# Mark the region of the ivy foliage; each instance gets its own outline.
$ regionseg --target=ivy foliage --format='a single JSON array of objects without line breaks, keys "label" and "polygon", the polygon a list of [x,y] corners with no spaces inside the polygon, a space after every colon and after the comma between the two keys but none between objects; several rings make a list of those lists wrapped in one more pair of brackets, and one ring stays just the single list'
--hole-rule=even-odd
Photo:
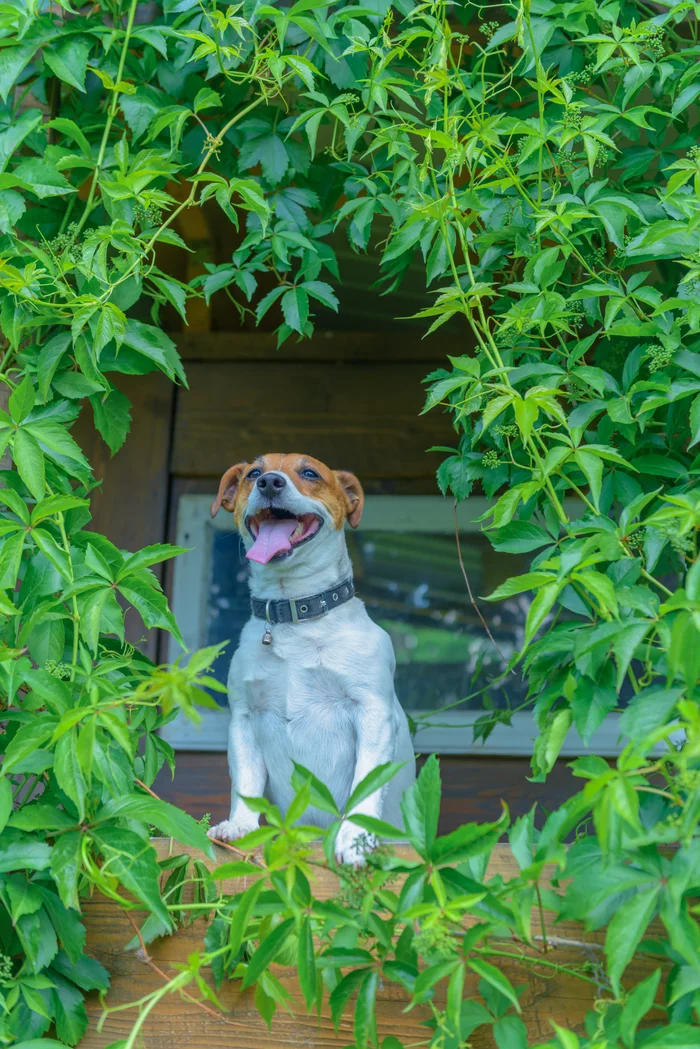
[{"label": "ivy foliage", "polygon": [[[682,844],[672,856],[663,857],[648,848],[664,804],[661,794],[642,794],[647,779],[628,761],[616,774],[603,759],[581,758],[573,766],[587,786],[535,828],[535,809],[511,823],[507,808],[494,823],[467,823],[446,835],[438,835],[441,795],[439,763],[433,754],[401,801],[404,832],[375,818],[338,810],[328,789],[301,765],[294,768],[295,796],[285,817],[267,799],[247,799],[252,808],[266,816],[266,825],[238,840],[232,859],[217,866],[189,868],[186,853],[161,862],[171,872],[164,890],[165,903],[180,924],[204,916],[208,923],[202,952],[192,955],[169,982],[133,1004],[139,1010],[126,1049],[136,1044],[152,1006],[166,993],[185,992],[194,1005],[227,1013],[217,993],[226,980],[253,989],[254,1004],[274,1035],[277,1010],[299,1013],[299,1005],[280,978],[279,966],[294,966],[307,1011],[329,1014],[335,1029],[352,1024],[354,1049],[377,1047],[378,990],[394,986],[409,1011],[420,1006],[427,1034],[421,1044],[436,1049],[462,1049],[473,1041],[493,1038],[499,1049],[526,1049],[530,1041],[526,1021],[533,996],[532,979],[565,978],[568,995],[590,1001],[583,1034],[557,1027],[547,1049],[660,1049],[698,1045],[696,924],[690,897],[697,882],[698,849],[689,812],[672,831]],[[318,864],[334,867],[334,844],[344,817],[372,835],[407,838],[415,853],[409,858],[385,844],[367,854],[366,866],[339,870],[339,889],[330,900],[315,892]],[[623,848],[612,847],[607,837],[583,834],[567,847],[566,838],[592,816],[597,828],[606,816],[606,784],[616,781],[620,798],[638,793],[642,801],[638,830],[622,832]],[[355,790],[366,795],[392,778],[397,766],[385,764],[372,772]],[[310,804],[327,811],[334,820],[325,833],[299,820]],[[513,862],[513,875],[504,876],[503,852],[491,867],[496,842],[506,833]],[[381,1040],[381,1049],[403,1049],[404,1041],[392,1034]],[[140,935],[144,943],[154,934],[150,917]],[[688,755],[676,760],[675,770],[686,771]],[[566,936],[557,929],[558,920],[567,920]],[[590,931],[605,929],[604,937],[593,940]],[[569,935],[579,924],[581,939]],[[689,734],[697,748],[696,727]]]},{"label": "ivy foliage", "polygon": [[[492,1024],[499,1049],[522,1049],[518,994],[497,966],[504,935],[535,951],[542,909],[606,932],[604,960],[583,973],[594,1005],[585,1034],[556,1031],[557,1049],[658,1049],[698,1044],[700,941],[694,898],[698,891],[700,608],[698,449],[700,438],[700,159],[694,131],[700,87],[696,4],[525,0],[485,12],[465,3],[299,0],[291,5],[186,1],[25,4],[13,1],[0,8],[0,389],[0,451],[11,459],[0,490],[0,671],[4,758],[0,780],[0,1041],[9,1046],[54,1031],[64,1044],[77,1044],[86,1025],[82,991],[106,988],[108,975],[85,955],[79,901],[94,886],[121,905],[147,910],[143,940],[169,931],[182,911],[216,911],[205,954],[217,974],[255,984],[257,1009],[268,1019],[284,997],[268,965],[289,949],[309,1008],[328,991],[336,1018],[355,997],[355,1045],[375,1045],[374,1004],[380,972],[422,1003],[445,980],[448,1009],[433,1011],[435,1049],[463,1045],[481,1023]],[[483,860],[509,821],[436,837],[439,785],[434,761],[405,801],[407,832],[419,856],[399,894],[386,887],[386,873],[402,867],[381,851],[326,910],[311,894],[306,832],[262,801],[265,871],[243,895],[221,899],[199,869],[195,903],[178,895],[190,876],[186,863],[170,866],[165,896],[148,827],[209,849],[202,827],[149,794],[154,776],[173,756],[156,731],[180,708],[196,716],[213,650],[193,655],[185,667],[157,668],[124,641],[124,609],[180,638],[153,566],[179,552],[167,545],[125,552],[88,528],[93,475],[70,430],[81,409],[90,411],[110,450],[117,451],[129,431],[129,406],[118,377],[157,371],[187,383],[175,345],[162,329],[165,306],[186,317],[189,300],[226,294],[243,317],[276,318],[279,341],[312,334],[314,310],[337,309],[343,294],[331,236],[338,226],[356,251],[379,250],[379,286],[391,292],[417,257],[426,265],[425,328],[465,331],[464,353],[429,378],[426,409],[449,412],[457,434],[437,477],[441,490],[463,500],[477,483],[493,502],[483,528],[498,552],[534,555],[528,573],[508,579],[489,599],[527,603],[524,637],[507,670],[525,675],[538,728],[532,776],[546,778],[572,729],[586,746],[609,713],[618,712],[626,746],[615,766],[589,755],[573,766],[587,785],[537,831],[530,816],[508,830],[522,876],[506,884],[486,878]],[[167,271],[163,248],[189,251],[176,226],[186,208],[215,207],[237,235],[232,258],[185,284]],[[626,971],[635,953],[660,959],[650,978],[633,988]],[[309,798],[333,800],[301,771],[295,819]],[[466,973],[481,977],[481,1000],[463,997]],[[557,865],[564,889],[541,882],[545,862]],[[169,989],[200,983],[193,961]]]}]

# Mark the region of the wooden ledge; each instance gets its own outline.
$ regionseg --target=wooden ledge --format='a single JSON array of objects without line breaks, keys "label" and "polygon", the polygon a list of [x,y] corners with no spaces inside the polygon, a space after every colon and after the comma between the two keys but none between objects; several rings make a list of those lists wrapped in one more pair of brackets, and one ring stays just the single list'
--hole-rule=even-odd
[{"label": "wooden ledge", "polygon": [[[228,1011],[220,1015],[208,1002],[199,1005],[180,994],[166,996],[151,1013],[143,1029],[140,1044],[145,1049],[252,1049],[303,1045],[307,1049],[340,1049],[352,1043],[352,1010],[348,1010],[337,1034],[333,1029],[326,1003],[320,1021],[308,1015],[292,968],[277,967],[276,973],[292,996],[293,1016],[279,1008],[269,1034],[253,1003],[253,989],[241,993],[239,983],[225,982],[217,994]],[[184,962],[191,953],[202,950],[206,925],[203,919],[149,945],[149,960],[124,947],[133,937],[133,929],[126,915],[116,904],[97,894],[83,906],[87,931],[87,950],[108,968],[113,982],[106,1003],[113,1006],[132,1002],[162,987],[165,979],[175,975],[174,963]],[[597,990],[566,972],[546,967],[526,968],[521,961],[499,958],[499,966],[517,988],[526,985],[521,1001],[530,1043],[552,1038],[551,1020],[583,1033],[583,1021]],[[427,1029],[420,1023],[429,1017],[429,1010],[417,1008],[405,1014],[407,995],[399,985],[386,981],[380,987],[376,1004],[379,1045],[387,1035],[395,1035],[406,1045],[425,1042]],[[547,922],[547,931],[559,944],[546,957],[564,965],[577,965],[600,958],[602,933],[583,934],[578,924]],[[138,1013],[133,1009],[111,1015],[99,1034],[96,1027],[102,1009],[94,994],[87,1003],[90,1027],[79,1049],[104,1049],[113,1042],[127,1037]],[[215,846],[214,861],[200,852],[163,837],[151,839],[160,859],[184,853],[212,868],[240,857],[232,849]],[[509,846],[497,845],[493,852],[486,877],[500,874],[507,880],[519,872]],[[336,893],[339,879],[330,872],[319,867],[313,891],[321,900]],[[647,977],[659,961],[635,959],[627,972],[625,982],[632,985]],[[494,1049],[491,1028],[481,1027],[469,1039],[474,1049]],[[478,978],[468,975],[464,997],[478,997]],[[223,881],[226,893],[243,890],[244,878]],[[407,858],[416,858],[412,849],[404,843],[395,843],[396,853]],[[444,1001],[444,988],[440,987],[435,1002]],[[503,945],[517,955],[519,949],[515,944]]]}]

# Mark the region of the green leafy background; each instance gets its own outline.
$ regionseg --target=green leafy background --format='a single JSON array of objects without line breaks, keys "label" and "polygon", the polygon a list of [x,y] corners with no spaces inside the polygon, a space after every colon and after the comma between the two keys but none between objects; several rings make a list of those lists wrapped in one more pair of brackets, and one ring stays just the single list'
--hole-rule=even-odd
[{"label": "green leafy background", "polygon": [[[700,934],[697,917],[700,793],[700,566],[698,561],[700,401],[700,175],[697,4],[532,0],[480,9],[468,3],[300,0],[290,5],[99,1],[97,5],[9,3],[0,6],[0,453],[0,680],[3,724],[0,801],[0,1044],[78,1044],[87,1024],[82,993],[108,988],[108,973],[85,953],[80,903],[91,887],[139,913],[144,943],[203,912],[211,918],[204,949],[158,995],[191,987],[217,1006],[200,969],[255,987],[255,1004],[267,1023],[289,1001],[270,964],[291,959],[309,1010],[326,1003],[336,1021],[353,1007],[355,1046],[376,1046],[375,996],[381,979],[393,980],[433,1017],[425,1038],[438,1049],[462,1046],[485,1024],[501,1049],[526,1046],[519,990],[498,967],[504,956],[556,971],[540,930],[557,915],[606,934],[603,955],[574,968],[592,1002],[585,1030],[551,1032],[559,1049],[674,1049],[700,1044]],[[538,730],[531,775],[546,779],[570,730],[580,737],[583,756],[572,765],[584,788],[557,811],[437,834],[441,780],[433,758],[404,800],[404,826],[418,858],[406,864],[382,846],[359,870],[342,872],[342,892],[333,902],[314,899],[310,843],[318,831],[295,824],[311,800],[337,817],[323,842],[328,866],[343,816],[379,838],[393,830],[353,809],[339,814],[327,789],[298,768],[295,801],[285,817],[262,799],[254,803],[267,821],[240,849],[263,845],[263,858],[235,860],[222,876],[251,875],[246,892],[225,897],[203,867],[178,856],[159,864],[148,837],[152,829],[208,851],[204,826],[151,795],[150,785],[173,753],[157,732],[177,712],[210,703],[212,649],[191,654],[186,665],[158,668],[124,640],[124,609],[181,639],[153,566],[181,551],[166,544],[125,552],[88,528],[94,475],[70,428],[87,410],[112,453],[127,439],[131,414],[118,377],[159,370],[181,385],[187,381],[175,344],[163,330],[166,308],[185,320],[192,299],[226,295],[241,317],[275,324],[279,342],[313,334],[315,313],[343,308],[335,229],[375,259],[378,288],[391,294],[416,260],[424,264],[426,292],[417,315],[427,327],[465,333],[465,352],[428,377],[425,410],[448,412],[456,436],[436,474],[440,490],[461,501],[477,486],[492,500],[482,526],[497,552],[533,555],[529,570],[484,597],[528,608],[522,643],[505,674],[524,674]],[[231,258],[185,284],[165,268],[166,250],[191,251],[175,228],[181,213],[204,204],[218,208],[236,240]],[[596,729],[616,711],[625,749],[614,764],[586,751]],[[509,881],[486,877],[487,856],[505,832],[521,873]],[[513,712],[486,712],[475,730],[483,738]],[[652,974],[633,987],[626,972],[638,954]],[[146,998],[126,1047],[134,1046],[153,999]],[[362,791],[381,789],[392,768],[375,770]],[[465,978],[479,978],[479,998],[465,996]],[[437,986],[446,990],[446,1009],[434,1005]],[[390,877],[407,875],[398,893]]]}]

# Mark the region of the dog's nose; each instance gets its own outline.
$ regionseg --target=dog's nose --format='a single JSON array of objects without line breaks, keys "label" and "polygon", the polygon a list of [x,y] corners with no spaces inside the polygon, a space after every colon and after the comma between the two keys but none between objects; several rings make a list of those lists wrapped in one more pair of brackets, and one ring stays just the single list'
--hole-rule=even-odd
[{"label": "dog's nose", "polygon": [[273,471],[269,471],[258,478],[256,483],[258,488],[266,495],[270,496],[274,495],[285,487],[287,482],[285,476],[281,473]]}]

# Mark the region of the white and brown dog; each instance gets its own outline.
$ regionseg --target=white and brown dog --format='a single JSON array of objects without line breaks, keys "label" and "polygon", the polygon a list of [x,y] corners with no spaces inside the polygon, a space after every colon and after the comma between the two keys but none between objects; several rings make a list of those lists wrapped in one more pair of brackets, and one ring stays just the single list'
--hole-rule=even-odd
[{"label": "white and brown dog", "polygon": [[[415,761],[407,720],[394,691],[395,658],[389,635],[370,619],[363,604],[354,594],[351,565],[344,536],[345,521],[357,528],[365,501],[360,483],[352,473],[331,470],[316,459],[303,455],[274,453],[232,466],[223,476],[211,510],[213,517],[222,506],[233,515],[251,563],[251,618],[245,626],[230,667],[228,687],[231,715],[227,753],[232,783],[230,818],[211,828],[210,837],[231,842],[258,827],[258,817],[241,798],[264,795],[285,813],[294,795],[291,783],[294,761],[309,769],[330,789],[341,813],[354,787],[375,767],[391,760],[407,763],[388,785],[357,805],[356,812],[381,818],[401,828],[400,798],[415,777]],[[337,836],[336,855],[341,862],[362,863],[364,830],[345,819]],[[309,808],[302,819],[317,826],[327,827],[333,818],[317,808]]]}]

